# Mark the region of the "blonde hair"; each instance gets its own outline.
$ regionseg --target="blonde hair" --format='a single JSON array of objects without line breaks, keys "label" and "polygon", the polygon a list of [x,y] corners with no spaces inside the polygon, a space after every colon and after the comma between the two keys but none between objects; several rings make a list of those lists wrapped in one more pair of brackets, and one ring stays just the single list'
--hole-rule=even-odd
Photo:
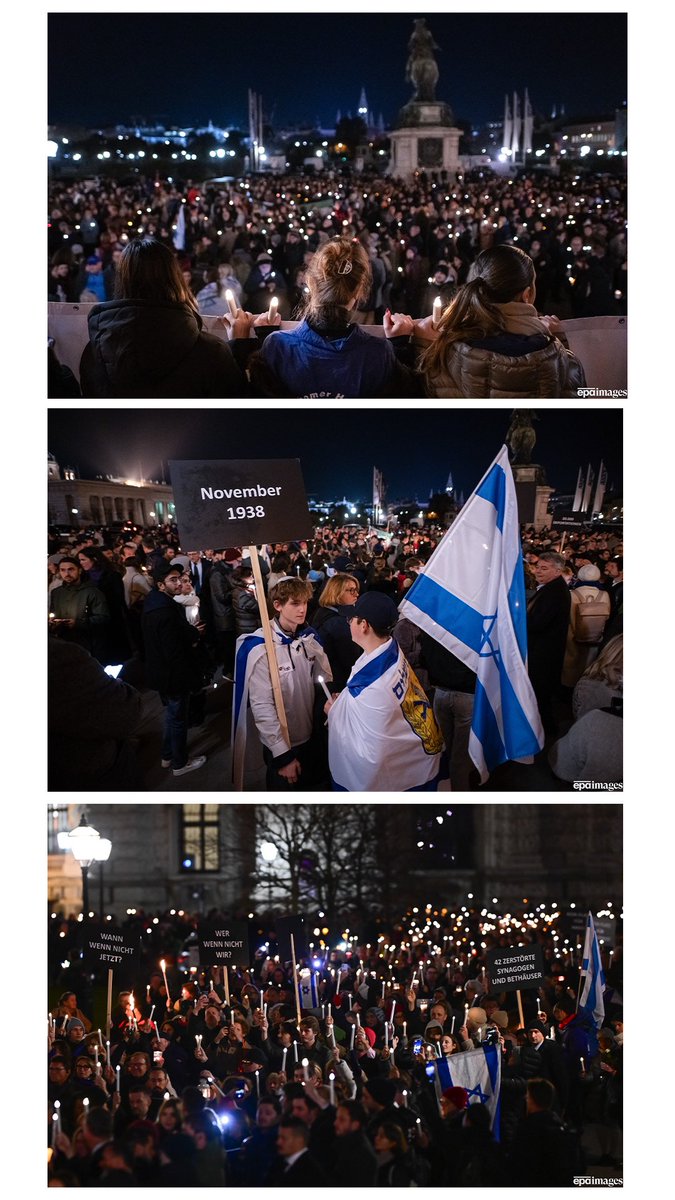
[{"label": "blonde hair", "polygon": [[606,645],[596,659],[584,673],[583,678],[600,680],[615,690],[620,690],[623,680],[623,635],[619,634],[611,639]]},{"label": "blonde hair", "polygon": [[372,279],[369,257],[359,242],[345,237],[339,237],[331,240],[317,250],[306,269],[305,281],[308,291],[304,315],[313,325],[319,328],[337,324],[348,324],[347,311],[353,301],[357,304],[368,296]]},{"label": "blonde hair", "polygon": [[346,573],[337,573],[329,579],[322,592],[318,602],[320,607],[329,607],[333,606],[339,602],[339,596],[348,582],[356,583],[360,587],[359,581],[353,575]]}]

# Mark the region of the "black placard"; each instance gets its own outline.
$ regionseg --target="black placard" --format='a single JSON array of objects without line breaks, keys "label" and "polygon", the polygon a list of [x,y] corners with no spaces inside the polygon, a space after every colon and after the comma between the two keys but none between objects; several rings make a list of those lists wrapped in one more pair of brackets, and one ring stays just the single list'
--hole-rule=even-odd
[{"label": "black placard", "polygon": [[544,960],[542,947],[537,944],[520,947],[500,948],[487,951],[488,970],[490,981],[490,991],[501,992],[540,987],[544,981]]},{"label": "black placard", "polygon": [[307,504],[300,460],[252,460],[174,460],[169,463],[179,535],[183,550],[195,550],[207,547],[244,547],[278,541],[305,539],[311,536],[313,527]]},{"label": "black placard", "polygon": [[231,966],[248,967],[249,963],[248,922],[239,920],[224,920],[219,922],[204,924],[200,923],[198,930],[200,966]]},{"label": "black placard", "polygon": [[[559,923],[559,930],[564,933],[577,944],[584,944],[587,919],[587,911],[577,910],[569,910],[567,914],[564,914]],[[617,931],[617,920],[593,917],[594,927],[598,939],[612,946],[615,944]]]},{"label": "black placard", "polygon": [[95,926],[84,930],[83,937],[83,958],[85,963],[92,968],[102,967],[113,970],[117,974],[135,970],[140,963],[140,937],[108,927]]},{"label": "black placard", "polygon": [[308,951],[304,922],[302,916],[288,916],[290,917],[277,918],[275,922],[279,958],[282,963],[291,961],[292,957],[291,946],[291,935],[293,935],[296,962],[307,955]]}]

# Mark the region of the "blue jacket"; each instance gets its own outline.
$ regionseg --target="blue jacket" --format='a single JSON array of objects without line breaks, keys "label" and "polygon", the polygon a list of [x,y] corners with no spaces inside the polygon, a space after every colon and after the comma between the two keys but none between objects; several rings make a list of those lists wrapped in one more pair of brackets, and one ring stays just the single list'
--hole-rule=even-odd
[{"label": "blue jacket", "polygon": [[345,336],[330,340],[313,330],[305,320],[293,332],[276,332],[266,338],[262,346],[261,356],[265,364],[280,381],[287,392],[297,398],[369,398],[381,392],[396,369],[396,360],[393,348],[388,341],[368,335],[357,325],[350,326]]}]

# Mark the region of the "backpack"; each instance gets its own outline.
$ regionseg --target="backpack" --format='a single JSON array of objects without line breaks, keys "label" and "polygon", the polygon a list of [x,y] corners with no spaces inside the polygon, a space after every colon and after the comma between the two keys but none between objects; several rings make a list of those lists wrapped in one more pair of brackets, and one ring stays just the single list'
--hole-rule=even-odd
[{"label": "backpack", "polygon": [[609,597],[607,593],[599,591],[584,598],[574,589],[571,593],[571,601],[570,620],[573,638],[578,643],[595,645],[601,642],[605,626],[610,613]]}]

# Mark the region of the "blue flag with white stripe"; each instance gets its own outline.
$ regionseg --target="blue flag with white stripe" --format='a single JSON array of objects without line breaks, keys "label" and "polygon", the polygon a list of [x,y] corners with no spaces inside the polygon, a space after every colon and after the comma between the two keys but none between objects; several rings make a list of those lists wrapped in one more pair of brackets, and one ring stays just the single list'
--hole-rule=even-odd
[{"label": "blue flag with white stripe", "polygon": [[605,1015],[604,998],[605,977],[602,966],[600,948],[591,912],[589,911],[587,918],[581,973],[582,982],[577,1011],[588,1018],[589,1023],[600,1029]]},{"label": "blue flag with white stripe", "polygon": [[445,1089],[452,1087],[461,1087],[467,1090],[469,1104],[480,1103],[486,1106],[490,1115],[490,1126],[496,1141],[500,1138],[501,1051],[500,1045],[487,1045],[465,1052],[459,1052],[435,1061],[436,1075],[434,1080],[437,1094],[439,1099]]},{"label": "blue flag with white stripe", "polygon": [[527,760],[543,748],[544,736],[537,704],[527,671],[527,644],[525,587],[515,485],[505,445],[407,593],[399,608],[400,614],[415,623],[474,671],[477,677],[469,751],[483,782],[499,764],[511,760]]},{"label": "blue flag with white stripe", "polygon": [[317,1009],[320,1005],[319,992],[318,990],[319,978],[318,974],[309,970],[303,970],[299,973],[298,986],[301,1008],[305,1010]]}]

